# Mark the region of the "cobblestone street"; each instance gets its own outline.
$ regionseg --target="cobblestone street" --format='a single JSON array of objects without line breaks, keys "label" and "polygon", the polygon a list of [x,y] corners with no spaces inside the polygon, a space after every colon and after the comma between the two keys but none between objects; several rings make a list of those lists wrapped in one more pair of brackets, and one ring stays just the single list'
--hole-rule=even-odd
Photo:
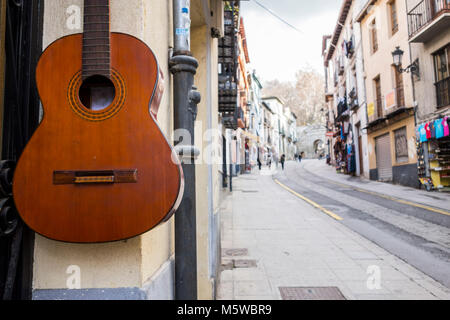
[{"label": "cobblestone street", "polygon": [[[354,231],[343,222],[350,219],[335,207],[325,206],[332,211],[340,214],[341,221],[325,213],[326,209],[320,205],[316,208],[306,201],[283,187],[275,181],[287,179],[283,173],[264,168],[261,172],[241,176],[234,180],[234,193],[229,196],[222,209],[222,270],[218,295],[218,299],[282,299],[283,288],[292,288],[299,292],[297,288],[337,287],[346,299],[450,299],[450,290],[434,279],[381,246]],[[293,171],[304,173],[303,164],[290,162],[285,172],[293,179]],[[423,221],[425,225],[448,233],[449,228]],[[328,169],[323,162],[309,162],[312,167],[317,166],[316,171]],[[297,182],[305,187],[312,188],[311,182],[297,178]],[[442,265],[448,267],[448,255],[441,259]],[[398,189],[397,186],[381,184],[388,189]],[[320,192],[317,183],[314,190]],[[385,213],[394,216],[394,211]],[[439,236],[433,232],[429,236]]]}]

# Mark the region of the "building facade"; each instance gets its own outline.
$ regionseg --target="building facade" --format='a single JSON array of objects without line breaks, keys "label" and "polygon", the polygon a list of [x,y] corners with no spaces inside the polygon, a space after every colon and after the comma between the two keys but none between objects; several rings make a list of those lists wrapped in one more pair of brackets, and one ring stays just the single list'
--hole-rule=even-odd
[{"label": "building facade", "polygon": [[360,10],[361,2],[348,0],[343,1],[334,33],[330,36],[324,36],[322,53],[325,65],[325,98],[327,106],[326,115],[327,139],[326,143],[331,163],[335,166],[337,170],[344,173],[369,177],[369,160],[367,134],[366,91],[364,79],[363,48],[360,25],[355,19]]},{"label": "building facade", "polygon": [[[326,83],[325,92],[327,123],[327,146],[331,162],[342,172],[362,175],[373,180],[386,181],[413,187],[425,186],[442,190],[449,187],[448,160],[441,150],[448,148],[446,135],[441,135],[442,125],[446,128],[449,114],[449,23],[449,3],[445,0],[363,0],[357,1],[343,0],[334,34],[323,37],[322,54],[324,58]],[[348,160],[350,155],[354,156],[354,167]]]},{"label": "building facade", "polygon": [[305,126],[297,127],[297,154],[302,155],[303,159],[316,159],[320,157],[320,155],[324,155],[328,152],[327,145],[325,140],[326,134],[326,128],[322,125],[313,125],[309,126]]},{"label": "building facade", "polygon": [[287,141],[286,154],[286,160],[294,160],[297,154],[297,118],[296,114],[291,111],[290,108],[286,107],[285,109],[286,125],[286,131],[287,129],[286,137]]},{"label": "building facade", "polygon": [[263,100],[262,103],[262,111],[264,119],[264,131],[262,145],[262,163],[267,164],[268,160],[271,156],[277,152],[274,145],[275,129],[273,126],[274,122],[274,112],[271,108],[269,104]]},{"label": "building facade", "polygon": [[398,46],[406,53],[404,57],[409,57],[408,27],[406,14],[406,2],[401,0],[391,1],[368,1],[356,19],[361,25],[364,58],[365,80],[367,97],[369,170],[371,180],[391,181],[396,183],[414,187],[418,187],[415,121],[415,103],[413,95],[413,78],[405,73],[401,72],[402,66],[396,67],[393,63],[392,53]]},{"label": "building facade", "polygon": [[272,152],[271,156],[272,160],[278,163],[282,155],[286,153],[286,134],[287,122],[285,116],[285,109],[284,102],[280,98],[276,97],[263,97],[263,102],[267,105],[266,109],[270,110],[270,125],[272,133],[270,137],[271,146],[272,148],[271,152]]},{"label": "building facade", "polygon": [[253,168],[257,164],[258,158],[263,157],[264,147],[263,149],[264,129],[264,114],[262,105],[261,94],[262,86],[254,70],[252,73],[248,75],[248,80],[250,85],[249,100],[249,116],[248,133],[250,137],[249,139],[250,159],[250,164]]},{"label": "building facade", "polygon": [[[437,154],[437,150],[450,150],[450,140],[441,129],[450,117],[450,2],[445,0],[407,0],[407,11],[408,33],[411,52],[411,61],[417,66],[416,74],[413,78],[414,82],[414,96],[416,103],[416,128],[418,139],[418,149],[419,161],[418,172],[419,176],[425,184],[439,190],[450,190],[450,155],[443,152]],[[430,138],[420,133],[429,128]]]}]

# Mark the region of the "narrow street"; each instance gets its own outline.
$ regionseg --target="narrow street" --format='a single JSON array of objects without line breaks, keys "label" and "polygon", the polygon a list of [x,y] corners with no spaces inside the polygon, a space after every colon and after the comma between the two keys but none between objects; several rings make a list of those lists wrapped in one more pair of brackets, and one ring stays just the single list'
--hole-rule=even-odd
[{"label": "narrow street", "polygon": [[[368,181],[336,174],[333,168],[326,166],[324,161],[311,160],[300,163],[288,162],[285,171],[264,169],[235,179],[235,191],[224,204],[222,220],[222,271],[218,299],[284,299],[290,288],[317,287],[337,287],[346,299],[448,299],[450,295],[450,218],[448,209],[450,201],[448,194],[430,193],[400,186]],[[372,270],[379,270],[379,286],[370,286]],[[293,298],[306,298],[297,295]]]},{"label": "narrow street", "polygon": [[[348,177],[340,176],[345,179],[341,181],[328,179],[326,174],[333,175],[333,169],[328,170],[316,162],[307,162],[300,166],[294,165],[288,166],[286,172],[278,176],[281,182],[340,216],[343,224],[442,283],[450,288],[450,212],[443,207],[443,212],[429,211],[437,205],[446,206],[449,210],[450,200],[447,194],[429,194],[405,187],[382,185],[386,189],[381,193],[370,192],[370,189],[346,184]],[[404,199],[385,197],[390,194],[389,189],[404,192]],[[421,195],[429,198],[428,205],[419,207],[413,206]],[[416,196],[411,197],[408,193],[412,191],[417,192]],[[354,179],[364,186],[364,180]],[[407,203],[396,201],[410,199]]]}]

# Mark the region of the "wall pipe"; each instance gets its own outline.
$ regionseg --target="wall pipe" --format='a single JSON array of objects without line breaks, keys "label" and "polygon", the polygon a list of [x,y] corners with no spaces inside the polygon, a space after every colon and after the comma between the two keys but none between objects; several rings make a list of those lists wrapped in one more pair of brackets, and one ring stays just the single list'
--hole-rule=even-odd
[{"label": "wall pipe", "polygon": [[190,51],[190,29],[191,25],[190,14],[190,0],[173,0],[173,16],[174,46],[173,55],[169,60],[170,70],[173,75],[174,101],[174,129],[176,133],[183,131],[178,135],[184,138],[179,141],[175,141],[175,149],[181,161],[185,180],[185,191],[180,205],[175,215],[175,300],[198,300],[197,285],[197,254],[196,231],[196,198],[195,159],[201,154],[195,146],[194,133],[194,124],[197,114],[197,106],[201,99],[200,95],[194,86],[194,77],[199,64]]}]

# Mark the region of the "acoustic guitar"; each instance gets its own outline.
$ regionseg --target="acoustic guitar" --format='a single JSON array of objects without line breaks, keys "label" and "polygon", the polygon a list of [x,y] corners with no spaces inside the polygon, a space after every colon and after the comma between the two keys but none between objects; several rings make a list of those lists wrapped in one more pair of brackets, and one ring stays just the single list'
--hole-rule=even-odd
[{"label": "acoustic guitar", "polygon": [[124,34],[110,32],[110,13],[109,0],[84,0],[84,33],[64,37],[51,44],[43,53],[39,60],[36,72],[37,85],[44,110],[43,120],[25,149],[18,162],[13,181],[13,195],[20,216],[28,226],[38,233],[48,238],[65,242],[86,243],[106,242],[127,239],[147,232],[170,218],[180,203],[184,185],[182,169],[177,156],[155,121],[163,91],[163,76],[155,56],[149,47],[137,38]]}]

